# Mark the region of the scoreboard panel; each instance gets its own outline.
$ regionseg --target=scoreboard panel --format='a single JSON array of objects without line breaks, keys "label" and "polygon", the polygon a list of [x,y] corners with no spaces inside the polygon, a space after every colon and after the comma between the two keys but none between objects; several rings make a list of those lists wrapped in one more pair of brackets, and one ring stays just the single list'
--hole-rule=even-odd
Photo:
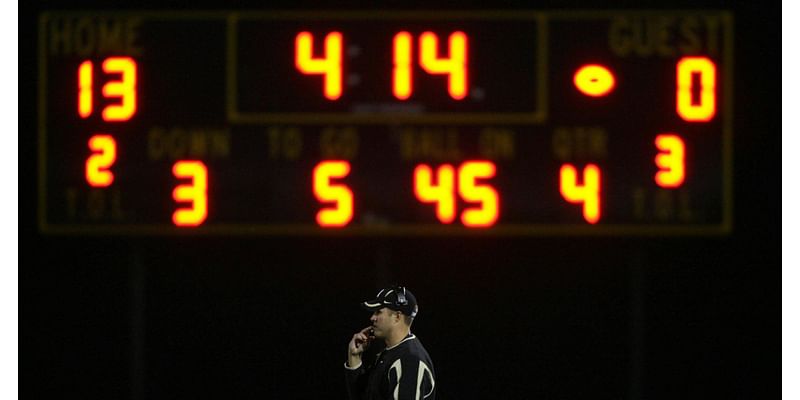
[{"label": "scoreboard panel", "polygon": [[39,17],[39,221],[42,232],[59,234],[452,235],[700,235],[729,233],[732,223],[732,142],[733,32],[731,15],[725,11],[325,12],[254,11],[166,12],[46,12]]}]

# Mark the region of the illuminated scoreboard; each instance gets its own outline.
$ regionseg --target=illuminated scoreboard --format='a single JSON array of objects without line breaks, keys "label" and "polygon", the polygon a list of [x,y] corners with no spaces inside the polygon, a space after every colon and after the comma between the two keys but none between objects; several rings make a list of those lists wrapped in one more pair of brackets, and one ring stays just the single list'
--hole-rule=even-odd
[{"label": "illuminated scoreboard", "polygon": [[489,234],[512,235],[653,235],[729,233],[732,222],[732,122],[733,20],[728,12],[601,11],[563,12],[214,12],[51,12],[40,15],[38,68],[39,112],[39,222],[44,233],[177,234],[282,234],[433,235]]}]

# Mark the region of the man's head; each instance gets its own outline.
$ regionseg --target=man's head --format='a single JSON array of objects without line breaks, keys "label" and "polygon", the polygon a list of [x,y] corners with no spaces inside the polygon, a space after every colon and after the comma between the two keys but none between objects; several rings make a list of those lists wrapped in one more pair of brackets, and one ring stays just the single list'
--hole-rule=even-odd
[{"label": "man's head", "polygon": [[373,312],[373,316],[369,319],[372,323],[375,337],[380,338],[387,338],[396,332],[407,332],[418,312],[418,308],[416,300],[413,294],[404,287],[398,286],[382,289],[378,294],[375,299],[363,302],[362,307]]}]

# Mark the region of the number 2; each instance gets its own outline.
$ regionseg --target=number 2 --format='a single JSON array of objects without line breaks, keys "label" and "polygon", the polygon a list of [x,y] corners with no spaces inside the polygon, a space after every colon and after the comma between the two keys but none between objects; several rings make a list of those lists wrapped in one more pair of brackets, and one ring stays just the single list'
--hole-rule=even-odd
[{"label": "number 2", "polygon": [[116,161],[116,142],[112,136],[104,134],[99,134],[91,137],[88,143],[89,148],[93,151],[92,155],[87,159],[85,173],[87,182],[94,187],[106,187],[112,184],[114,179],[113,173],[108,170]]}]

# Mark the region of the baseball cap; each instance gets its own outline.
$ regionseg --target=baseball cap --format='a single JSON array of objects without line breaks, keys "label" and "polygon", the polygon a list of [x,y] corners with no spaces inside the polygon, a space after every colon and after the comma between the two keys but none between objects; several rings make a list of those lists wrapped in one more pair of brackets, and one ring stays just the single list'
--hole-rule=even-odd
[{"label": "baseball cap", "polygon": [[363,302],[361,306],[367,310],[374,311],[384,307],[401,312],[412,317],[416,316],[418,312],[418,306],[415,296],[409,290],[402,286],[393,286],[381,290],[374,299]]}]

